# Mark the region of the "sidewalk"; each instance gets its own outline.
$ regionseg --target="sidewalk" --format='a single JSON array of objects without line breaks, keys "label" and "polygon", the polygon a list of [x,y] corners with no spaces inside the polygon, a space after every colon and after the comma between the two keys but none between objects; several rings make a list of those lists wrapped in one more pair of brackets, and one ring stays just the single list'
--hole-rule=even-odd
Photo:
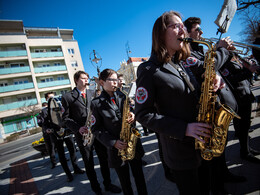
[{"label": "sidewalk", "polygon": [[[0,186],[0,191],[2,195],[13,194],[75,194],[79,195],[84,194],[90,195],[94,194],[91,190],[86,174],[80,175],[74,175],[74,180],[69,183],[66,180],[66,176],[59,162],[54,169],[50,169],[51,164],[48,157],[42,158],[39,153],[37,154],[10,165],[10,167],[2,170]],[[229,194],[245,194],[260,195],[260,165],[241,160],[239,154],[239,142],[234,136],[234,130],[232,125],[229,132],[229,140],[226,151],[226,156],[227,164],[231,172],[237,175],[242,175],[247,178],[247,182],[241,183],[226,183],[225,187]],[[176,185],[165,179],[161,162],[159,157],[157,140],[155,134],[151,134],[141,138],[145,151],[144,160],[149,164],[143,167],[148,190],[148,193],[152,195],[166,195],[179,194]],[[253,109],[252,116],[254,117],[251,128],[255,130],[250,133],[250,146],[256,149],[260,150],[260,111],[257,112],[258,104],[253,104]],[[95,164],[95,169],[104,194],[108,195],[113,193],[104,192],[104,187],[102,184],[100,169],[97,156],[94,156]],[[252,89],[256,97],[260,100],[260,82],[256,82]],[[115,170],[111,169],[111,179],[113,183],[120,186]],[[84,167],[80,153],[77,152],[79,166],[82,168]],[[135,194],[137,194],[134,182],[132,179],[132,184]],[[73,170],[69,160],[68,164],[71,170]],[[69,157],[68,151],[66,152],[67,159]]]}]

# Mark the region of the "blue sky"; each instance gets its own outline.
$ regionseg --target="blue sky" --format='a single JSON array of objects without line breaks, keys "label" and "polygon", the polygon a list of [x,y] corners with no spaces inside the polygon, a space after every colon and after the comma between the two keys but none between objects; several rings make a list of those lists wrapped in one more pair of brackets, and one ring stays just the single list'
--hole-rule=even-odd
[{"label": "blue sky", "polygon": [[[204,37],[208,38],[212,37],[219,38],[216,34],[218,27],[214,22],[218,15],[225,0],[201,0],[197,1],[191,0],[182,0],[178,1],[168,0],[133,0],[129,1],[119,0],[112,0],[108,1],[102,0],[41,0],[0,0],[0,19],[13,20],[23,20],[24,26],[29,27],[57,27],[65,29],[74,29],[74,37],[78,42],[85,71],[89,73],[91,77],[97,75],[97,71],[92,65],[89,59],[89,55],[95,49],[102,58],[102,62],[101,71],[106,68],[111,68],[117,70],[120,68],[120,62],[127,60],[126,47],[127,41],[131,51],[130,57],[149,57],[151,48],[151,40],[152,28],[155,21],[164,11],[174,10],[180,12],[183,16],[184,21],[189,17],[196,16],[202,19],[202,26],[204,33]],[[230,36],[234,41],[240,41],[239,33],[242,27],[239,15],[236,13],[228,30],[222,37]]]}]

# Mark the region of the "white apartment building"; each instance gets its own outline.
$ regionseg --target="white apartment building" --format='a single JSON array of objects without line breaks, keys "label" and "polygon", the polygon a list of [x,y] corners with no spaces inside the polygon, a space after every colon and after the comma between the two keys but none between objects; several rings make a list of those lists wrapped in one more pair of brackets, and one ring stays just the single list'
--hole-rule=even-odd
[{"label": "white apartment building", "polygon": [[29,110],[34,109],[40,110],[43,102],[46,102],[44,95],[47,92],[52,91],[57,95],[61,95],[75,87],[73,76],[76,71],[84,69],[77,41],[73,39],[73,29],[46,28],[28,27],[23,27],[23,21],[0,20],[0,140],[13,133],[28,129],[36,126],[34,118]]}]

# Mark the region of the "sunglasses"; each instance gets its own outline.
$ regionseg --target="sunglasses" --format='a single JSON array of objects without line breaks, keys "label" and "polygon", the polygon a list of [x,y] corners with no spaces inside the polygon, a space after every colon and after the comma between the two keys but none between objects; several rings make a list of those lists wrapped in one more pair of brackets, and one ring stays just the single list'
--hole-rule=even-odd
[{"label": "sunglasses", "polygon": [[202,32],[202,28],[201,27],[197,27],[195,30],[195,31],[200,32]]}]

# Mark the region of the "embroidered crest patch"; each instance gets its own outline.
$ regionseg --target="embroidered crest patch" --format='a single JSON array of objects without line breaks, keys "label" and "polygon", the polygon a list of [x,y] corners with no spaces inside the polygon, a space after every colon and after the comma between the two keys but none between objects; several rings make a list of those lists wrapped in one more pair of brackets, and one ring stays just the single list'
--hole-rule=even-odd
[{"label": "embroidered crest patch", "polygon": [[95,119],[94,115],[91,115],[91,126],[92,126],[96,123],[96,119]]},{"label": "embroidered crest patch", "polygon": [[139,87],[136,91],[136,101],[138,104],[142,104],[143,103],[147,100],[148,96],[148,93],[146,89],[142,87]]},{"label": "embroidered crest patch", "polygon": [[186,67],[195,66],[193,65],[197,64],[198,59],[197,59],[193,57],[188,57],[186,60],[186,62],[184,66]]},{"label": "embroidered crest patch", "polygon": [[227,75],[228,77],[229,73],[228,69],[224,69],[222,72],[222,75],[226,77]]}]

